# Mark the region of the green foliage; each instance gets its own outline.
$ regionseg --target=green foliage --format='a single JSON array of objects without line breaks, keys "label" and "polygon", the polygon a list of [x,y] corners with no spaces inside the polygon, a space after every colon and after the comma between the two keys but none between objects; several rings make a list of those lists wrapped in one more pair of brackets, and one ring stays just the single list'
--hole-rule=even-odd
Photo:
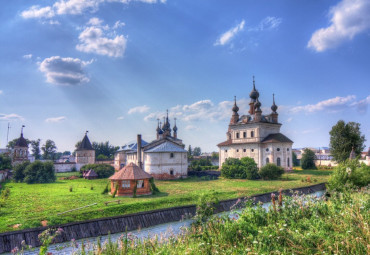
[{"label": "green foliage", "polygon": [[200,156],[201,154],[201,148],[199,147],[195,147],[193,150],[193,151],[192,155],[195,156]]},{"label": "green foliage", "polygon": [[[363,192],[354,192],[333,196],[328,202],[324,199],[304,196],[283,197],[284,203],[276,209],[265,210],[261,205],[253,206],[248,205],[241,213],[236,212],[230,217],[226,216],[222,217],[207,218],[199,224],[193,224],[185,234],[163,240],[155,239],[146,239],[142,240],[131,233],[125,234],[115,243],[109,238],[105,244],[95,244],[90,254],[145,254],[149,255],[160,254],[287,254],[369,254],[369,231],[368,227],[370,220],[370,193],[368,189]],[[208,204],[206,200],[201,205]]]},{"label": "green foliage", "polygon": [[364,142],[366,141],[365,136],[361,134],[360,128],[360,124],[355,122],[351,122],[345,123],[342,119],[335,124],[329,133],[330,135],[330,142],[331,154],[336,162],[343,162],[348,159],[353,146],[355,151],[356,156],[360,155],[365,147]]},{"label": "green foliage", "polygon": [[298,161],[297,156],[295,152],[292,152],[292,158],[293,166],[299,166],[300,164],[299,159]]},{"label": "green foliage", "polygon": [[360,164],[358,160],[351,160],[349,159],[340,163],[334,170],[329,181],[328,187],[332,190],[343,191],[348,188],[357,188],[366,186],[370,184],[370,166],[365,165],[364,163]]},{"label": "green foliage", "polygon": [[114,191],[112,195],[112,198],[115,198],[116,195],[118,190],[118,182],[115,186]]},{"label": "green foliage", "polygon": [[27,166],[24,171],[24,177],[23,181],[29,184],[40,183],[50,183],[55,182],[56,178],[54,165],[52,162],[48,161],[47,162],[35,161]]},{"label": "green foliage", "polygon": [[0,154],[0,170],[9,169],[11,169],[12,168],[11,159],[8,155],[4,154]]},{"label": "green foliage", "polygon": [[276,165],[272,163],[268,163],[260,169],[259,174],[263,180],[275,180],[281,177],[281,176],[284,172],[284,170],[282,167],[276,166]]},{"label": "green foliage", "polygon": [[303,153],[302,156],[301,161],[301,165],[302,169],[316,169],[315,162],[314,163],[315,157],[315,153],[311,150],[306,148]]},{"label": "green foliage", "polygon": [[91,169],[95,171],[98,176],[98,178],[105,178],[109,177],[113,175],[115,171],[113,166],[106,164],[88,164],[81,167],[80,172],[82,173],[84,171]]},{"label": "green foliage", "polygon": [[34,140],[30,141],[31,146],[31,150],[33,155],[37,161],[38,160],[41,159],[40,140],[41,141],[40,139],[36,139],[38,140]]},{"label": "green foliage", "polygon": [[14,173],[13,178],[15,182],[23,182],[23,181],[25,177],[25,171],[26,167],[31,163],[27,161],[21,163],[16,165],[14,168]]},{"label": "green foliage", "polygon": [[0,200],[0,208],[5,206],[6,205],[6,201],[8,198],[10,194],[10,190],[9,187],[7,187],[1,191]]},{"label": "green foliage", "polygon": [[[115,146],[109,143],[109,141],[105,141],[107,142],[99,142],[101,143],[96,142],[92,142],[92,146],[95,151],[95,155],[99,155],[97,156],[104,155],[100,157],[106,156],[106,158],[97,158],[100,159],[113,159],[114,157],[115,152],[120,148],[119,146]],[[79,141],[75,144],[75,148],[77,149],[81,143],[81,141]]]},{"label": "green foliage", "polygon": [[235,158],[229,158],[223,163],[221,171],[221,176],[231,179],[251,179],[249,180],[257,179],[259,178],[257,165],[253,159],[248,157],[245,157],[241,159],[240,160]]},{"label": "green foliage", "polygon": [[[206,168],[206,171],[207,170],[211,169],[212,165],[212,163],[210,159],[208,158],[203,158],[199,159],[193,159],[190,164],[190,168],[195,171],[201,171]],[[205,168],[203,168],[204,166]]]},{"label": "green foliage", "polygon": [[195,224],[197,225],[205,222],[213,215],[215,207],[219,202],[217,192],[213,191],[205,193],[203,193],[200,195],[197,203],[195,219]]},{"label": "green foliage", "polygon": [[108,193],[109,191],[109,184],[108,182],[104,189],[102,193],[103,195]]},{"label": "green foliage", "polygon": [[46,159],[54,160],[55,158],[56,151],[57,147],[56,148],[55,142],[49,139],[45,141],[45,143],[41,148],[41,150],[43,151],[42,158],[48,160]]},{"label": "green foliage", "polygon": [[212,159],[217,160],[219,159],[219,153],[217,152],[212,152],[211,157]]},{"label": "green foliage", "polygon": [[99,160],[102,160],[109,159],[106,155],[101,154],[97,156],[98,161]]},{"label": "green foliage", "polygon": [[154,178],[150,178],[152,179],[149,179],[149,181],[151,188],[152,194],[156,194],[160,192],[156,185],[155,186]]}]

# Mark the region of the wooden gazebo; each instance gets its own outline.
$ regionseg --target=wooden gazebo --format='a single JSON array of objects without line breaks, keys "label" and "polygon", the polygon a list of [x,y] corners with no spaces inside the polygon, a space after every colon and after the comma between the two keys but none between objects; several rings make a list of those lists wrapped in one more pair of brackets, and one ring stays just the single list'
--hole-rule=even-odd
[{"label": "wooden gazebo", "polygon": [[119,171],[110,177],[109,178],[111,181],[111,193],[113,194],[117,186],[118,189],[115,195],[120,196],[132,196],[134,193],[134,188],[136,184],[136,195],[148,195],[152,194],[149,180],[153,177],[147,173],[134,163],[130,163]]}]

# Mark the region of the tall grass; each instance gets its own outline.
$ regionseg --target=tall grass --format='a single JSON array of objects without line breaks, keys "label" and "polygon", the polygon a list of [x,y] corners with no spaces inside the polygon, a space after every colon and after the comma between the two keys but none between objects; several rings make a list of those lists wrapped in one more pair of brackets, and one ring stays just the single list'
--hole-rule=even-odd
[{"label": "tall grass", "polygon": [[235,213],[233,217],[214,217],[205,222],[198,221],[184,235],[165,239],[158,238],[141,240],[129,233],[123,236],[116,242],[109,241],[103,244],[93,244],[92,251],[85,251],[90,254],[207,254],[370,254],[370,187],[359,190],[342,193],[334,193],[329,200],[314,197],[293,195],[293,197],[284,197],[282,206],[280,200],[274,202],[269,211],[264,209],[261,205],[251,206],[252,202],[240,213]]}]

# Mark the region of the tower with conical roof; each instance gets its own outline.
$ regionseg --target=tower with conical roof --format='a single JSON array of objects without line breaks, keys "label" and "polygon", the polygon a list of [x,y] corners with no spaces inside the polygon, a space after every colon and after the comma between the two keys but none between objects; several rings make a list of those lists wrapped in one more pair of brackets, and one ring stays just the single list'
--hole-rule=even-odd
[{"label": "tower with conical roof", "polygon": [[84,136],[81,142],[76,150],[76,167],[78,171],[82,166],[83,166],[87,164],[94,164],[95,162],[95,151],[92,146],[90,141],[87,135],[88,131],[86,131]]},{"label": "tower with conical roof", "polygon": [[20,136],[17,140],[14,146],[12,161],[13,165],[15,165],[23,162],[28,161],[28,143],[26,139],[24,138],[23,133],[23,128],[26,126],[22,125],[21,131],[21,135]]},{"label": "tower with conical roof", "polygon": [[174,118],[174,122],[175,122],[173,129],[173,136],[176,140],[177,138],[177,131],[178,129],[176,125],[176,118]]},{"label": "tower with conical roof", "polygon": [[230,124],[236,124],[239,120],[239,113],[238,115],[239,107],[237,105],[236,100],[236,96],[234,96],[234,105],[232,109],[233,114],[232,115],[230,122]]}]

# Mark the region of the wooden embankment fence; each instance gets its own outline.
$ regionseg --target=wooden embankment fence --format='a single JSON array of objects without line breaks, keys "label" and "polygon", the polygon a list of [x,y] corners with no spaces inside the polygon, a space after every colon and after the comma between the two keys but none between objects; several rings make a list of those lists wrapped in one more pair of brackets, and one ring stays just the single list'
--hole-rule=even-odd
[{"label": "wooden embankment fence", "polygon": [[[21,247],[21,242],[24,240],[27,245],[31,245],[35,247],[41,246],[37,236],[45,230],[49,228],[63,228],[62,234],[55,239],[56,243],[67,242],[73,239],[82,239],[91,237],[95,237],[122,232],[135,230],[141,228],[145,228],[157,225],[181,220],[184,215],[196,215],[196,205],[189,205],[187,206],[182,206],[137,213],[103,218],[84,221],[76,222],[49,227],[43,227],[0,233],[0,253],[9,252],[16,247]],[[297,191],[301,194],[308,194],[327,189],[324,183],[315,185],[287,190],[282,190],[285,195],[292,195],[291,191],[295,192]],[[220,201],[216,208],[215,213],[229,211],[236,202],[245,200],[245,197]],[[246,199],[252,199],[256,202],[261,202],[263,203],[271,201],[271,192],[260,194],[249,197]],[[272,193],[278,194],[278,191]]]}]

